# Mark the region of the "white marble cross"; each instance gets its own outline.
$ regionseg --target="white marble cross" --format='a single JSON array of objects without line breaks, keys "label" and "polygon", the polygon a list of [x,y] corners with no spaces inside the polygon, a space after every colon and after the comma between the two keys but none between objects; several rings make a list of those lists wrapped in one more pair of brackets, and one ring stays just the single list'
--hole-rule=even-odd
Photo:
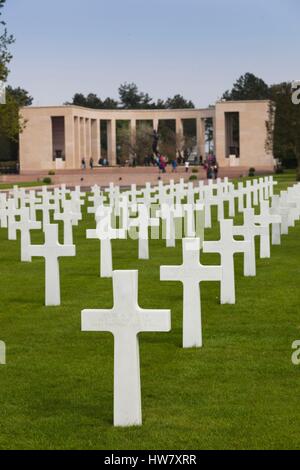
[{"label": "white marble cross", "polygon": [[0,193],[0,227],[3,228],[7,228],[8,226],[8,212],[9,214],[7,203],[7,197],[5,193]]},{"label": "white marble cross", "polygon": [[113,182],[109,183],[109,188],[108,186],[107,190],[109,197],[110,202],[113,199],[115,191],[115,186]]},{"label": "white marble cross", "polygon": [[195,202],[195,191],[194,186],[192,182],[190,182],[189,184],[188,182],[187,195],[187,204],[193,206]]},{"label": "white marble cross", "polygon": [[228,202],[229,212],[229,217],[234,218],[235,216],[235,193],[234,186],[232,185],[227,187],[227,190],[223,197],[223,201],[226,202],[224,201]]},{"label": "white marble cross", "polygon": [[258,193],[259,190],[258,185],[258,180],[256,179],[254,180],[253,181],[253,206],[257,206],[259,202]]},{"label": "white marble cross", "polygon": [[243,212],[244,208],[244,204],[245,188],[243,182],[239,182],[238,185],[237,193],[238,199],[238,212]]},{"label": "white marble cross", "polygon": [[265,198],[265,191],[266,185],[264,179],[265,178],[259,178],[258,183],[259,198],[259,202],[263,201]]},{"label": "white marble cross", "polygon": [[60,188],[59,189],[60,194],[63,200],[64,199],[65,199],[67,195],[71,193],[71,190],[67,189],[67,188],[66,184],[61,184]]},{"label": "white marble cross", "polygon": [[158,196],[156,195],[152,195],[153,191],[153,190],[150,183],[146,183],[146,186],[141,191],[142,196],[138,197],[137,200],[138,203],[142,203],[146,205],[148,207],[150,207],[152,203],[156,203],[158,198]]},{"label": "white marble cross", "polygon": [[[163,204],[159,212],[159,216],[163,219],[164,223],[163,231],[165,232],[162,237],[166,239],[166,248],[172,248],[176,247],[176,243],[177,235],[182,239],[182,229],[183,205],[175,205]],[[180,234],[177,234],[177,229],[180,223],[181,227]]]},{"label": "white marble cross", "polygon": [[233,235],[233,220],[223,220],[220,224],[220,230],[221,236],[219,241],[208,241],[203,243],[203,253],[219,253],[221,258],[222,271],[221,292],[221,304],[235,304],[236,301],[235,288],[234,254],[239,253],[249,253],[251,247],[249,241],[235,241]]},{"label": "white marble cross", "polygon": [[182,206],[184,210],[184,230],[185,238],[189,238],[200,237],[201,243],[204,239],[204,232],[205,220],[204,205],[199,203],[191,205],[187,204]]},{"label": "white marble cross", "polygon": [[119,217],[120,215],[120,190],[119,186],[116,186],[114,189],[113,195],[111,196],[110,201],[110,206],[112,209],[115,216]]},{"label": "white marble cross", "polygon": [[42,211],[43,217],[43,227],[50,224],[50,212],[51,210],[56,211],[59,209],[57,201],[53,202],[50,201],[52,197],[50,193],[46,192],[43,196],[43,200],[40,204],[36,204],[35,208],[38,210]]},{"label": "white marble cross", "polygon": [[[281,219],[281,224],[280,235],[287,235],[289,232],[289,216],[290,208],[287,206],[283,206],[281,203],[280,197],[281,196],[277,195],[272,197],[271,202],[271,207],[270,211],[272,215],[280,215]],[[281,236],[280,239],[281,241]]]},{"label": "white marble cross", "polygon": [[[155,218],[150,218],[149,211],[148,207],[142,204],[143,205],[137,205],[135,209],[133,208],[134,212],[138,212],[138,217],[130,219],[129,224],[129,229],[134,228],[138,228],[138,258],[141,260],[149,260],[149,236],[148,232],[150,227],[154,227],[158,228],[160,224],[159,223],[159,219]],[[131,229],[130,231],[131,235],[132,233]]]},{"label": "white marble cross", "polygon": [[64,208],[63,212],[55,212],[54,215],[54,220],[58,221],[62,221],[64,225],[64,244],[67,245],[73,245],[73,226],[77,221],[77,214],[74,214],[72,210],[72,201],[68,200],[67,199],[64,203]]},{"label": "white marble cross", "polygon": [[299,220],[300,216],[300,196],[295,187],[291,187],[287,189],[288,197],[288,201],[296,206],[294,210],[295,214],[295,220]]},{"label": "white marble cross", "polygon": [[[255,215],[255,222],[267,227],[272,226],[272,245],[281,245],[281,229],[282,217],[279,215],[271,214],[270,210],[269,201],[265,200],[260,202],[260,215]],[[266,258],[270,257],[270,240],[269,229],[264,236],[261,236],[261,251],[265,256]]]},{"label": "white marble cross", "polygon": [[245,241],[250,242],[250,251],[246,252],[244,256],[244,275],[247,277],[252,277],[256,276],[256,261],[255,238],[257,236],[261,236],[266,235],[268,228],[263,226],[259,226],[255,224],[255,215],[253,209],[244,209],[244,226],[233,226],[233,234],[236,236],[243,236]]},{"label": "white marble cross", "polygon": [[[81,208],[85,203],[85,201],[80,199],[77,195],[76,193],[71,193],[71,200],[73,216],[74,216],[73,221],[76,224],[80,221],[82,220],[82,215]],[[64,201],[63,205],[64,205],[66,201]]]},{"label": "white marble cross", "polygon": [[13,222],[13,229],[21,232],[21,262],[31,262],[31,257],[29,253],[29,247],[31,242],[30,237],[30,230],[41,229],[41,222],[33,221],[30,220],[30,212],[29,208],[25,208],[20,209],[20,221]]},{"label": "white marble cross", "polygon": [[183,286],[183,348],[202,347],[203,342],[202,339],[201,300],[200,289],[199,283],[203,281],[222,281],[222,266],[205,266],[201,264],[199,260],[200,252],[200,242],[199,238],[188,238],[183,240],[183,264],[180,266],[161,266],[160,271],[160,277],[161,281],[177,281],[182,282]]},{"label": "white marble cross", "polygon": [[89,229],[86,233],[87,239],[98,239],[100,242],[100,277],[107,278],[111,278],[113,273],[113,267],[112,248],[111,239],[125,239],[126,235],[126,230],[122,229],[113,229],[111,226],[112,208],[103,206],[99,208],[96,215],[98,221],[96,229]]},{"label": "white marble cross", "polygon": [[175,199],[175,203],[176,205],[180,205],[182,202],[182,200],[185,196],[185,192],[182,188],[180,184],[176,184],[174,190],[173,194],[174,194]]},{"label": "white marble cross", "polygon": [[16,228],[14,224],[16,220],[16,216],[20,216],[20,209],[16,209],[16,203],[14,199],[8,199],[7,205],[8,227],[8,239],[11,240],[16,240],[17,238]]},{"label": "white marble cross", "polygon": [[83,199],[83,203],[84,205],[84,200],[86,196],[86,193],[85,192],[81,190],[81,186],[76,186],[75,189],[76,190],[71,193],[72,194],[74,194],[76,198],[81,200],[82,201]]},{"label": "white marble cross", "polygon": [[33,190],[32,189],[29,193],[29,198],[28,198],[30,209],[30,218],[32,221],[36,221],[36,204],[40,204],[41,203],[41,199],[40,198],[36,196],[36,192]]},{"label": "white marble cross", "polygon": [[274,181],[274,177],[272,175],[270,176],[269,177],[268,183],[269,187],[269,194],[270,198],[272,198],[274,194],[274,187],[279,184],[278,183],[277,181]]},{"label": "white marble cross", "polygon": [[129,192],[130,201],[132,204],[136,204],[137,203],[137,199],[138,193],[136,184],[131,184],[131,190]]},{"label": "white marble cross", "polygon": [[247,209],[251,209],[252,207],[252,197],[253,189],[252,182],[250,181],[246,181],[246,186],[245,190],[246,198],[246,207]]},{"label": "white marble cross", "polygon": [[44,226],[45,238],[45,245],[30,245],[28,252],[30,257],[41,257],[45,258],[45,306],[59,306],[61,302],[60,293],[60,282],[59,261],[59,257],[64,257],[75,256],[75,252],[76,250],[74,245],[62,245],[58,243],[58,224],[49,225]]},{"label": "white marble cross", "polygon": [[92,205],[94,206],[88,207],[87,211],[92,214],[96,214],[98,207],[104,204],[106,198],[104,196],[100,191],[99,193],[95,193],[87,199],[94,204]]},{"label": "white marble cross", "polygon": [[113,278],[114,308],[110,310],[82,310],[82,332],[111,332],[114,336],[114,425],[119,427],[138,426],[142,425],[141,387],[140,376],[139,343],[138,334],[142,332],[169,332],[171,328],[170,310],[145,310],[138,306],[138,271],[114,271]]}]

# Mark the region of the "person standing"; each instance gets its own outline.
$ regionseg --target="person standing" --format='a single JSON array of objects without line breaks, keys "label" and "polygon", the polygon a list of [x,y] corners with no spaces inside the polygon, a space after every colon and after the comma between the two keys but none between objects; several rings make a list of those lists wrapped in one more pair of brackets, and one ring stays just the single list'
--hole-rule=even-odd
[{"label": "person standing", "polygon": [[94,168],[94,161],[92,157],[90,159],[90,169],[93,170]]},{"label": "person standing", "polygon": [[81,165],[82,169],[85,170],[86,168],[86,163],[85,158],[82,158]]},{"label": "person standing", "polygon": [[207,169],[207,178],[208,180],[213,179],[214,171],[213,173],[213,168],[209,165]]},{"label": "person standing", "polygon": [[219,178],[218,177],[219,168],[217,163],[216,163],[213,168],[214,178],[215,179]]},{"label": "person standing", "polygon": [[177,172],[177,160],[175,157],[172,161],[172,172],[175,173]]},{"label": "person standing", "polygon": [[189,172],[189,168],[190,164],[188,160],[186,161],[185,162],[185,172],[188,173]]}]

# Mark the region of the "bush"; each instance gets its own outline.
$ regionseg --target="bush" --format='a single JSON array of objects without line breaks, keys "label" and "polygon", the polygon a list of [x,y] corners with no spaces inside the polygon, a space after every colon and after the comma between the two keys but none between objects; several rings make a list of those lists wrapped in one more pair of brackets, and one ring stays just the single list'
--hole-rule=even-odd
[{"label": "bush", "polygon": [[297,167],[297,156],[294,150],[287,150],[286,153],[284,153],[278,156],[278,160],[280,160],[282,164],[282,166],[286,169],[296,169]]},{"label": "bush", "polygon": [[250,177],[254,177],[256,172],[255,168],[253,167],[252,166],[249,170],[248,176]]},{"label": "bush", "polygon": [[50,176],[54,176],[55,175],[55,171],[54,170],[50,170],[48,174]]},{"label": "bush", "polygon": [[280,174],[284,174],[284,169],[281,165],[277,165],[275,168],[275,174],[279,175]]},{"label": "bush", "polygon": [[43,179],[43,183],[47,185],[48,185],[52,184],[52,181],[50,177],[47,177]]},{"label": "bush", "polygon": [[195,181],[199,180],[198,179],[196,175],[191,175],[193,176],[190,176],[189,180],[190,182]]}]

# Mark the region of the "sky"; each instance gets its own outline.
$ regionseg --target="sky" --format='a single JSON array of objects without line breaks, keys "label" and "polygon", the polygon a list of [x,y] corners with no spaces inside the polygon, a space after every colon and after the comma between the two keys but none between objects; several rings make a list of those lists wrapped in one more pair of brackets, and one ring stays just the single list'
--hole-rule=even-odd
[{"label": "sky", "polygon": [[119,84],[126,82],[135,82],[141,91],[147,92],[155,99],[173,96],[178,93],[193,101],[197,107],[206,107],[222,97],[223,92],[230,88],[240,75],[250,72],[262,78],[269,84],[300,79],[299,60],[300,32],[300,0],[50,0],[8,0],[2,14],[9,32],[14,34],[16,41],[11,48],[13,59],[10,65],[9,85],[25,88],[34,98],[34,105],[60,105],[71,99],[76,92],[87,94],[92,92],[103,98],[109,96],[117,99]]}]

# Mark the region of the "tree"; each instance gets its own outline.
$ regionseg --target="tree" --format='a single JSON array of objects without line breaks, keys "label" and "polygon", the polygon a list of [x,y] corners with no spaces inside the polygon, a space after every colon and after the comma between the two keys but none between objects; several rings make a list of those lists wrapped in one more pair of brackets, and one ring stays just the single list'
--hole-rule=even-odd
[{"label": "tree", "polygon": [[116,109],[118,106],[118,102],[109,97],[107,98],[103,101],[94,93],[89,93],[86,97],[84,94],[80,93],[76,93],[73,97],[73,98],[71,102],[67,102],[64,104],[68,105],[72,105],[84,107],[94,109]]},{"label": "tree", "polygon": [[87,107],[87,101],[85,96],[81,93],[76,93],[73,97],[72,101],[70,102],[66,102],[65,105],[74,105],[78,106]]},{"label": "tree", "polygon": [[182,147],[185,141],[178,142],[178,138],[176,134],[175,126],[174,125],[174,121],[170,120],[165,120],[160,122],[159,129],[160,140],[159,143],[159,152],[170,160],[175,157],[177,146]]},{"label": "tree", "polygon": [[155,103],[153,107],[155,108],[153,109],[164,109],[166,108],[166,104],[164,100],[162,99],[158,99],[156,103]]},{"label": "tree", "polygon": [[153,130],[151,125],[147,122],[141,122],[137,127],[136,131],[136,135],[135,142],[132,142],[130,129],[128,126],[122,125],[118,130],[118,135],[119,153],[120,163],[123,164],[132,157],[136,157],[136,164],[143,164],[146,156],[152,153]]},{"label": "tree", "polygon": [[[14,37],[8,34],[6,27],[6,23],[3,21],[1,21],[0,24],[3,28],[3,30],[0,35],[0,81],[6,81],[9,72],[8,65],[12,58],[12,56],[9,50],[9,46],[14,43]],[[2,10],[5,5],[6,0],[0,0],[0,16],[2,16]]]},{"label": "tree", "polygon": [[225,92],[222,98],[227,101],[248,100],[258,100],[269,99],[271,98],[271,94],[269,86],[260,78],[251,73],[247,73],[240,77],[233,86],[232,90]]},{"label": "tree", "polygon": [[214,132],[213,120],[211,119],[206,119],[205,132],[205,140],[208,145],[208,151],[210,155],[214,150],[213,148]]},{"label": "tree", "polygon": [[118,103],[117,101],[113,99],[108,97],[103,102],[103,109],[117,109],[118,107]]},{"label": "tree", "polygon": [[188,109],[195,108],[195,106],[193,102],[189,100],[189,101],[185,99],[182,95],[178,94],[177,94],[172,98],[168,98],[166,102],[165,103],[165,108],[170,109]]},{"label": "tree", "polygon": [[153,107],[152,98],[146,93],[139,92],[137,85],[133,83],[129,83],[125,82],[126,83],[120,85],[119,90],[119,95],[122,109],[145,109]]},{"label": "tree", "polygon": [[15,88],[8,86],[6,89],[6,105],[0,105],[0,145],[1,151],[0,156],[0,160],[17,160],[18,158],[19,135],[26,123],[20,120],[19,115],[20,107],[29,106],[33,103],[33,99],[26,90],[22,89],[21,87]]},{"label": "tree", "polygon": [[293,124],[294,106],[291,99],[292,93],[291,83],[283,83],[271,86],[271,95],[276,107],[276,111],[274,127],[274,156],[281,161],[288,167],[293,167],[296,162],[295,130]]},{"label": "tree", "polygon": [[[0,147],[1,151],[0,155],[0,159],[10,159],[13,152],[16,159],[18,151],[16,144],[18,141],[19,132],[23,129],[24,123],[19,117],[19,107],[27,104],[32,99],[25,90],[18,88],[14,90],[10,87],[7,87],[6,94],[6,104],[0,106],[0,138],[1,142]],[[6,83],[9,72],[8,66],[12,58],[9,47],[14,41],[13,36],[8,34],[5,21],[1,21],[0,26],[2,29],[0,36],[0,80]],[[2,10],[7,0],[0,0],[0,16],[2,16]]]},{"label": "tree", "polygon": [[13,88],[9,85],[6,89],[7,96],[9,96],[13,99],[15,100],[19,107],[31,106],[33,102],[33,97],[29,95],[29,92],[22,88],[21,87]]},{"label": "tree", "polygon": [[190,109],[195,107],[193,102],[185,99],[182,95],[177,94],[172,98],[168,98],[165,102],[163,99],[159,99],[155,102],[148,93],[140,92],[137,85],[134,83],[122,83],[118,89],[119,93],[120,102],[108,97],[102,101],[95,93],[90,93],[86,96],[81,93],[76,93],[70,102],[63,103],[66,105],[73,105],[95,109]]}]

